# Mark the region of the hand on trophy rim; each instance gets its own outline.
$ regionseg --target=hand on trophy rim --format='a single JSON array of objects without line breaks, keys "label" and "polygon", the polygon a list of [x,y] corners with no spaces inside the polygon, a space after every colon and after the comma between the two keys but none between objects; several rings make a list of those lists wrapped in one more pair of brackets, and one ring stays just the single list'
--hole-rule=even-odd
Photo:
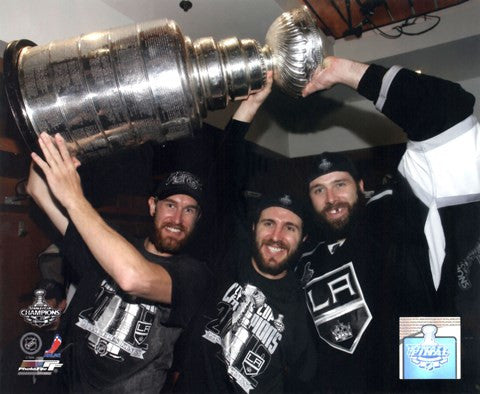
[{"label": "hand on trophy rim", "polygon": [[263,88],[259,91],[250,95],[250,96],[241,103],[239,107],[234,114],[233,119],[249,123],[252,121],[255,115],[260,107],[271,93],[273,81],[273,71],[269,70],[271,71],[267,71],[266,82]]},{"label": "hand on trophy rim", "polygon": [[331,88],[337,84],[343,84],[356,90],[361,79],[369,66],[365,64],[350,60],[333,56],[330,56],[325,58],[321,66],[317,67],[311,79],[302,91],[302,96],[305,97],[317,91],[326,90]]},{"label": "hand on trophy rim", "polygon": [[57,133],[54,137],[43,131],[38,138],[38,142],[45,159],[42,159],[39,155],[34,152],[30,155],[35,163],[43,172],[47,181],[50,190],[57,200],[68,210],[70,206],[83,197],[83,191],[81,185],[81,181],[77,169],[81,164],[79,160],[75,157],[70,155],[63,137]]}]

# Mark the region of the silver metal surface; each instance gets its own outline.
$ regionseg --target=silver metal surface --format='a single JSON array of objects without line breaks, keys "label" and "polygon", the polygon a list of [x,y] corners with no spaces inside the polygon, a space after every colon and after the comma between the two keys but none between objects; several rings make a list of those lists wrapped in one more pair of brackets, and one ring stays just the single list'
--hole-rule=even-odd
[{"label": "silver metal surface", "polygon": [[19,82],[27,113],[37,135],[46,130],[50,135],[59,132],[67,140],[72,153],[83,159],[102,156],[126,147],[138,145],[152,139],[161,142],[176,139],[190,134],[201,125],[200,113],[196,108],[194,94],[186,74],[188,57],[185,41],[177,25],[173,22],[165,20],[134,25],[99,33],[93,33],[62,42],[53,42],[46,46],[24,48],[19,57]]},{"label": "silver metal surface", "polygon": [[306,6],[284,13],[278,17],[270,27],[266,36],[266,43],[272,54],[272,60],[274,72],[274,81],[284,92],[294,97],[300,97],[303,89],[311,78],[316,68],[322,64],[325,57],[333,53],[333,48],[324,34],[316,25],[315,20]]},{"label": "silver metal surface", "polygon": [[267,70],[273,69],[275,82],[288,94],[298,96],[316,67],[321,64],[326,53],[324,37],[305,7],[281,15],[269,29],[266,46],[262,48],[256,40],[229,38],[216,42],[211,38],[201,38],[193,42],[182,34],[178,25],[170,20],[153,21],[85,35],[63,41],[56,41],[44,46],[26,46],[19,51],[16,66],[20,93],[7,95],[10,101],[22,97],[15,107],[21,108],[15,116],[27,118],[24,122],[32,130],[20,130],[27,141],[34,141],[43,130],[50,134],[60,133],[66,140],[70,151],[82,161],[109,155],[113,152],[152,140],[163,142],[191,135],[195,129],[199,129],[207,111],[225,108],[230,100],[244,99],[254,92],[261,90],[265,83]]}]

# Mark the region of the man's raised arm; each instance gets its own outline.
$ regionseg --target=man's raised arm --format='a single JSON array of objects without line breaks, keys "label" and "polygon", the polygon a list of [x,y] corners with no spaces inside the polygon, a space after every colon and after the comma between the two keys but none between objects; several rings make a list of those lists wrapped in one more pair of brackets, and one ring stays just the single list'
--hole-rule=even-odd
[{"label": "man's raised arm", "polygon": [[52,195],[46,181],[39,173],[34,163],[32,162],[26,186],[27,193],[33,198],[36,203],[47,215],[51,221],[61,234],[64,236],[68,225],[68,219],[63,209]]},{"label": "man's raised arm", "polygon": [[[151,263],[142,256],[133,245],[108,225],[91,205],[84,196],[77,168],[80,164],[77,159],[70,156],[63,138],[58,133],[53,140],[47,133],[41,133],[39,140],[39,144],[45,157],[44,161],[38,154],[32,153],[32,159],[44,173],[47,183],[32,168],[27,189],[34,199],[47,214],[61,233],[65,234],[69,220],[73,223],[86,244],[97,261],[125,292],[167,304],[171,303],[172,285],[171,277],[165,269],[159,265]],[[53,197],[61,204],[69,218],[63,214],[59,205],[55,203]]]}]

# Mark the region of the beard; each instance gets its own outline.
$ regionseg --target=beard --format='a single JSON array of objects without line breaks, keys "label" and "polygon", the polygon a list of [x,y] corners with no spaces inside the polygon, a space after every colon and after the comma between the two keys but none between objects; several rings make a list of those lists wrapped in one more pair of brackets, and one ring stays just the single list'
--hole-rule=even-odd
[{"label": "beard", "polygon": [[[328,241],[335,241],[346,238],[353,230],[359,221],[359,217],[363,214],[366,203],[365,195],[357,190],[357,200],[351,205],[346,202],[341,202],[334,204],[328,203],[320,213],[316,212],[315,219],[320,231],[320,235],[324,237]],[[327,219],[326,211],[336,208],[341,208],[345,209],[349,212],[345,217],[332,221]]]},{"label": "beard", "polygon": [[[289,250],[286,257],[282,261],[277,262],[272,259],[266,260],[260,251],[262,246],[269,246],[267,245],[288,249],[287,245],[280,241],[273,241],[269,240],[259,243],[253,238],[252,247],[252,254],[257,266],[258,270],[265,274],[269,274],[274,276],[278,275],[282,273],[289,268],[292,263],[296,261],[299,256],[299,252],[298,247],[292,251]],[[269,263],[273,261],[273,264]]]},{"label": "beard", "polygon": [[[163,253],[176,254],[180,252],[189,240],[190,236],[185,227],[181,225],[175,225],[171,223],[165,223],[160,227],[154,226],[151,231],[149,237],[149,241],[154,245],[158,252]],[[185,233],[185,237],[181,239],[177,239],[169,236],[165,236],[162,231],[166,226],[179,228],[183,232]]]}]

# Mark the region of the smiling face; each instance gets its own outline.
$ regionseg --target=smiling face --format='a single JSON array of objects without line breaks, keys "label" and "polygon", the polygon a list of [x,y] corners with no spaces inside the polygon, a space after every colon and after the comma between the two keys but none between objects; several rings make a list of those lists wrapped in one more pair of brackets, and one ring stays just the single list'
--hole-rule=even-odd
[{"label": "smiling face", "polygon": [[309,194],[314,209],[322,221],[329,225],[333,231],[342,231],[350,222],[352,213],[359,200],[359,192],[363,192],[363,181],[356,182],[349,172],[339,171],[335,171],[316,178],[309,185]]},{"label": "smiling face", "polygon": [[292,259],[296,257],[296,253],[302,240],[302,219],[292,211],[279,207],[272,206],[263,210],[256,224],[253,228],[255,237],[255,245],[253,254],[252,263],[256,271],[263,276],[272,279],[279,279],[285,276],[288,265]]},{"label": "smiling face", "polygon": [[148,251],[156,254],[169,255],[176,253],[183,247],[191,235],[199,216],[200,210],[197,201],[190,196],[183,194],[178,194],[169,196],[162,200],[158,200],[150,196],[149,203],[150,214],[154,219],[154,230],[147,241],[146,246]]}]

